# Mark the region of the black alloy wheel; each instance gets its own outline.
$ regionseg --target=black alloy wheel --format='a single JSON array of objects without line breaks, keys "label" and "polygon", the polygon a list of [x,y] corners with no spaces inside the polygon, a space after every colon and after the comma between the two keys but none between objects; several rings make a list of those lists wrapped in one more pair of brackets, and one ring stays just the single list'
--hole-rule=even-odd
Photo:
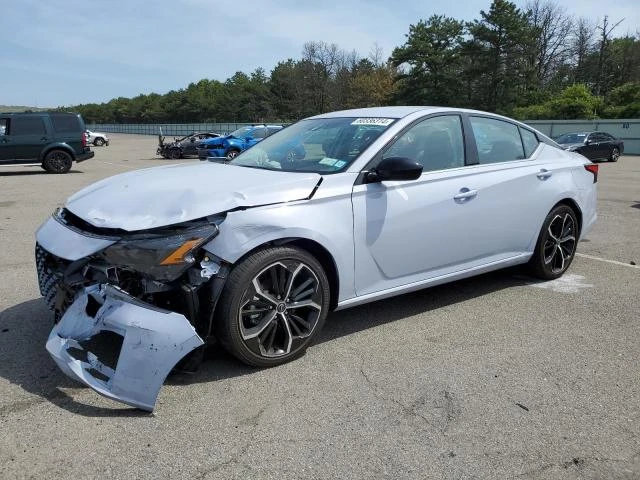
[{"label": "black alloy wheel", "polygon": [[574,211],[569,206],[562,204],[553,209],[547,216],[540,232],[534,253],[529,263],[533,274],[539,278],[547,280],[559,278],[569,267],[575,255],[579,235],[577,218]]},{"label": "black alloy wheel", "polygon": [[55,149],[46,154],[43,160],[42,167],[49,173],[61,174],[66,173],[71,169],[73,159],[70,154],[63,150]]}]

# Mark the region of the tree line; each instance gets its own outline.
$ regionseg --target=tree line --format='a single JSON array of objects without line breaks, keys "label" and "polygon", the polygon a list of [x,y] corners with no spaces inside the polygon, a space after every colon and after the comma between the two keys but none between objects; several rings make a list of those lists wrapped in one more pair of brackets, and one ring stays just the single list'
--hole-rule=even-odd
[{"label": "tree line", "polygon": [[623,19],[610,19],[607,15],[597,24],[586,18],[575,18],[554,0],[531,0],[522,10],[508,0],[493,0],[488,11],[481,10],[478,18],[468,23],[442,15],[434,15],[409,26],[404,44],[395,48],[389,58],[384,58],[376,44],[367,57],[322,41],[311,41],[304,44],[300,58],[280,61],[269,74],[261,67],[250,73],[238,72],[225,81],[203,79],[182,89],[164,94],[142,94],[132,98],[117,98],[103,104],[85,104],[72,107],[90,123],[156,123],[293,121],[311,115],[339,109],[386,105],[437,105],[481,109],[526,119],[583,118],[631,118],[640,116],[640,33],[615,36]]}]

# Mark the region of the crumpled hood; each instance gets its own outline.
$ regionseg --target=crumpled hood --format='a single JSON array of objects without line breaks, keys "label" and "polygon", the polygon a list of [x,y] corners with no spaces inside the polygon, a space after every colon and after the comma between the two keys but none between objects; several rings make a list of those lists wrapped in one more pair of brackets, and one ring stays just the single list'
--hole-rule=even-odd
[{"label": "crumpled hood", "polygon": [[163,166],[129,172],[111,177],[88,186],[68,199],[65,206],[71,212],[96,227],[122,229],[128,231],[136,231],[175,224],[223,212],[240,207],[248,207],[285,202],[309,198],[322,177],[318,174],[273,171],[205,162],[204,163]]},{"label": "crumpled hood", "polygon": [[225,135],[227,136],[222,136],[203,140],[201,143],[207,146],[222,144],[224,140],[240,140],[230,135]]}]

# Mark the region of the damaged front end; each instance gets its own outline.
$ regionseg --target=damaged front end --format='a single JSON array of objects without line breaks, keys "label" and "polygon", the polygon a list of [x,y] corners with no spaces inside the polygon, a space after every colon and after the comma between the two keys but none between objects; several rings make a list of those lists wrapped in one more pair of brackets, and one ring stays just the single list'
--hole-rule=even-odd
[{"label": "damaged front end", "polygon": [[193,327],[183,315],[157,308],[141,302],[115,287],[102,284],[84,288],[53,329],[47,342],[46,348],[60,368],[69,376],[87,385],[104,396],[144,410],[153,411],[158,393],[167,375],[180,359],[204,343]]},{"label": "damaged front end", "polygon": [[47,343],[47,349],[61,369],[69,376],[84,383],[105,396],[145,410],[153,410],[157,395],[167,375],[181,359],[211,338],[214,307],[223,285],[228,266],[214,259],[200,247],[217,236],[219,226],[225,216],[213,216],[166,227],[134,232],[92,226],[66,209],[57,211],[37,232],[36,261],[40,290],[49,308],[54,311],[55,325]]}]

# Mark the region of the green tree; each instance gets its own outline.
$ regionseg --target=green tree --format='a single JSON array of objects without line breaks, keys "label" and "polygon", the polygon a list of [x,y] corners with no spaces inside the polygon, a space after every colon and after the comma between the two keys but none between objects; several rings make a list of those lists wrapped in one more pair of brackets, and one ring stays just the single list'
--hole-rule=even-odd
[{"label": "green tree", "polygon": [[405,44],[395,49],[390,59],[393,66],[399,69],[396,82],[395,102],[402,104],[429,104],[446,106],[460,104],[460,92],[464,85],[459,81],[462,67],[461,52],[464,30],[464,23],[441,15],[433,15],[427,21],[421,20],[416,25],[410,25]]},{"label": "green tree", "polygon": [[471,105],[486,110],[509,114],[515,105],[525,102],[531,90],[535,88],[533,67],[527,60],[527,52],[534,48],[533,41],[535,34],[529,23],[527,13],[518,9],[515,4],[505,0],[493,0],[489,12],[481,11],[481,18],[466,25],[472,38],[464,45],[468,61],[465,71],[465,76]]}]

